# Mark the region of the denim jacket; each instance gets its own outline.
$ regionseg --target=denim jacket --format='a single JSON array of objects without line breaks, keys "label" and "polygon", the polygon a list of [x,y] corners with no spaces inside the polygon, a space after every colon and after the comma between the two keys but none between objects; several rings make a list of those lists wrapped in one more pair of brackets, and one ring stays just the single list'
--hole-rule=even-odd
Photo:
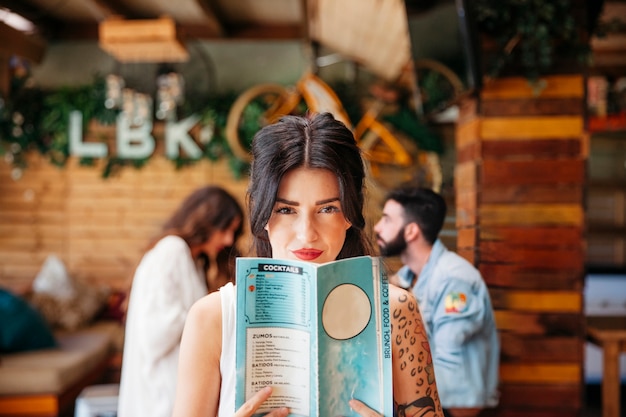
[{"label": "denim jacket", "polygon": [[[448,250],[438,239],[434,245],[428,261],[421,272],[413,289],[417,300],[430,344],[433,360],[437,386],[443,408],[494,407],[498,404],[499,342],[492,305],[486,285],[477,269],[469,262],[457,254]],[[397,272],[402,284],[408,288],[413,280],[414,275],[406,265]]]}]

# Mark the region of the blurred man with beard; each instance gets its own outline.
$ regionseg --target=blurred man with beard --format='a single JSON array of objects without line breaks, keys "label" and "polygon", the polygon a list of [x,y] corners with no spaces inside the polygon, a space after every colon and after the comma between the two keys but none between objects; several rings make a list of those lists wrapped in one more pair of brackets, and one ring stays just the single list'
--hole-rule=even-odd
[{"label": "blurred man with beard", "polygon": [[498,401],[499,343],[494,315],[487,286],[478,270],[469,262],[457,254],[448,250],[438,237],[444,223],[447,207],[444,199],[432,190],[424,188],[401,188],[388,193],[381,218],[374,228],[381,256],[400,256],[403,264],[396,277],[399,285],[412,290],[417,299],[427,332],[433,357],[436,379],[441,401],[446,416],[457,417],[475,417],[483,409],[497,406]]}]

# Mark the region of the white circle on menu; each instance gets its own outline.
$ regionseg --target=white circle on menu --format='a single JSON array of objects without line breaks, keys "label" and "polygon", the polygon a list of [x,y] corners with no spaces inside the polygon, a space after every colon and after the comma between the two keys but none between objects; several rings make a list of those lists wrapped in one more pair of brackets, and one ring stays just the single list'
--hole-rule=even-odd
[{"label": "white circle on menu", "polygon": [[322,313],[322,323],[325,331],[331,338],[341,340],[349,339],[356,336],[363,331],[369,322],[372,310],[367,294],[358,286],[351,284],[342,284],[333,289],[328,295],[324,303]]}]

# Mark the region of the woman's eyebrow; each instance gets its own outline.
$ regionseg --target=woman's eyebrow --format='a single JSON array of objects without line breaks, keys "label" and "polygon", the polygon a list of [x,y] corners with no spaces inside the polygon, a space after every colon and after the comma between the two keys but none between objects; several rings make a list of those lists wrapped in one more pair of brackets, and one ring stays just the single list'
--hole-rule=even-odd
[{"label": "woman's eyebrow", "polygon": [[327,199],[323,200],[320,200],[316,202],[316,205],[321,205],[330,203],[339,201],[340,200],[339,197],[334,197],[332,198]]},{"label": "woman's eyebrow", "polygon": [[[297,202],[284,199],[286,198],[277,197],[275,202],[289,205],[298,206],[301,204]],[[338,198],[340,197],[334,197],[318,201],[314,204],[318,205],[322,205],[341,200]]]},{"label": "woman's eyebrow", "polygon": [[288,205],[298,206],[299,204],[298,202],[292,201],[279,197],[277,197],[276,200],[277,203],[280,203]]}]

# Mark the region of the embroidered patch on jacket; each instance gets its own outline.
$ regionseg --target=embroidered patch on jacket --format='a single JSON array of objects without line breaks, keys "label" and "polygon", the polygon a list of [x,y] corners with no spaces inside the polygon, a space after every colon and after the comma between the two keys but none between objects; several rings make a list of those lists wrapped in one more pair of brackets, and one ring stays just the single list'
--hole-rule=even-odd
[{"label": "embroidered patch on jacket", "polygon": [[460,292],[451,292],[446,295],[445,302],[445,313],[459,313],[463,312],[466,308],[467,302],[467,298],[465,294]]}]

